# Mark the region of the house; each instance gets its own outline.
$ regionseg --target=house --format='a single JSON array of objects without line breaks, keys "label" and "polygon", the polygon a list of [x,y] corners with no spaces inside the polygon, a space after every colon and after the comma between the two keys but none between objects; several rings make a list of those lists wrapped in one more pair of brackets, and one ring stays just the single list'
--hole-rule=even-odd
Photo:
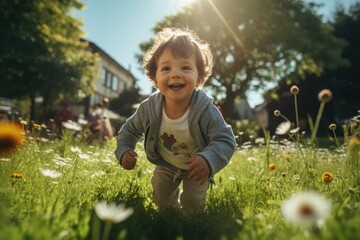
[{"label": "house", "polygon": [[[118,97],[124,90],[130,88],[134,86],[136,81],[135,77],[127,70],[122,66],[113,58],[96,44],[90,41],[82,39],[82,41],[87,41],[89,45],[88,46],[89,51],[93,53],[97,53],[100,59],[98,76],[95,81],[93,94],[85,98],[84,105],[71,106],[73,111],[74,111],[74,115],[84,114],[85,117],[87,117],[92,107],[99,103],[101,103],[103,98],[107,98],[110,99]],[[111,112],[112,118],[116,118],[117,114]]]},{"label": "house", "polygon": [[254,112],[255,118],[255,122],[260,126],[267,129],[269,126],[269,120],[268,105],[267,101],[264,101],[263,103],[256,106],[255,105]]},{"label": "house", "polygon": [[234,118],[239,120],[244,119],[252,120],[254,119],[254,115],[253,111],[250,106],[246,98],[242,98],[234,103]]}]

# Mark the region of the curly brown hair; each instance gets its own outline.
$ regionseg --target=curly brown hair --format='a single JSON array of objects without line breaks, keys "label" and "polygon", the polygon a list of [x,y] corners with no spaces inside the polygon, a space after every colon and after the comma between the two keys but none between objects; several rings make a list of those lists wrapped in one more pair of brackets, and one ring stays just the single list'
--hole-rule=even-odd
[{"label": "curly brown hair", "polygon": [[152,82],[155,85],[158,60],[165,49],[171,49],[172,55],[176,58],[187,58],[191,56],[195,53],[196,59],[196,64],[199,75],[199,78],[196,87],[201,88],[212,73],[213,61],[213,56],[208,43],[202,40],[192,31],[188,29],[170,28],[165,28],[156,34],[153,45],[149,49],[144,55],[143,60],[144,69],[146,74]]}]

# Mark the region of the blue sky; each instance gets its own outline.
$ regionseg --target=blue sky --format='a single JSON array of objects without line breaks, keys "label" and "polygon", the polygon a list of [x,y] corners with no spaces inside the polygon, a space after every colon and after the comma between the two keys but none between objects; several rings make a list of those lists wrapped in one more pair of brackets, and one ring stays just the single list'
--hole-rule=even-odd
[{"label": "blue sky", "polygon": [[[81,0],[86,7],[80,12],[76,12],[75,16],[84,20],[83,30],[86,32],[85,38],[95,43],[116,60],[125,68],[131,71],[133,75],[137,78],[142,93],[148,94],[151,90],[151,86],[135,58],[135,53],[140,53],[139,46],[141,42],[147,41],[153,37],[152,28],[167,15],[175,14],[185,5],[197,0]],[[327,19],[330,17],[337,3],[341,2],[346,6],[359,0],[313,0],[313,2],[324,4],[324,6],[320,9],[320,13]],[[261,103],[262,100],[258,93],[249,93],[248,98],[253,100],[249,101],[251,106]]]}]

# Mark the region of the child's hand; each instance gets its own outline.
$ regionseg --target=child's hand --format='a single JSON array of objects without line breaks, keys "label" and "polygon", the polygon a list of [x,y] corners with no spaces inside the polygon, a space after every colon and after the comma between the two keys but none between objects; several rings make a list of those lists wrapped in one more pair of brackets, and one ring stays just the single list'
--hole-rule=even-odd
[{"label": "child's hand", "polygon": [[202,185],[208,180],[210,173],[210,168],[206,160],[202,157],[198,155],[196,155],[184,161],[188,165],[189,177],[189,178],[197,182],[201,185]]},{"label": "child's hand", "polygon": [[125,152],[122,157],[121,164],[122,165],[124,169],[128,170],[132,170],[135,166],[137,161],[137,153],[131,150],[126,152]]}]

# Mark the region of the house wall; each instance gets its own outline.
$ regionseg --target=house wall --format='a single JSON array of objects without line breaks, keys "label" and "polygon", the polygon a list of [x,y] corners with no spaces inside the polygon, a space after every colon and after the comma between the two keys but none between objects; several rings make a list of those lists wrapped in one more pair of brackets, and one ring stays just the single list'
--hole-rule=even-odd
[{"label": "house wall", "polygon": [[86,117],[90,111],[91,107],[98,103],[101,103],[103,98],[107,98],[110,99],[118,97],[125,89],[132,87],[135,83],[135,78],[133,75],[99,47],[95,44],[89,41],[89,51],[99,54],[100,61],[98,75],[96,76],[94,93],[88,97],[88,98],[84,113]]}]

